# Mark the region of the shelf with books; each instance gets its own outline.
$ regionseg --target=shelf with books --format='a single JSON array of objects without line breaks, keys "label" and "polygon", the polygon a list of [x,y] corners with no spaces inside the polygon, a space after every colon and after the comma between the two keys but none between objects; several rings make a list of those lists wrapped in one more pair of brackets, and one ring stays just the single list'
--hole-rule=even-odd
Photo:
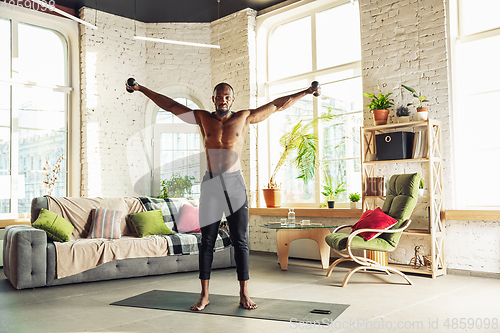
[{"label": "shelf with books", "polygon": [[[407,265],[400,265],[403,271],[409,271],[428,274],[433,277],[446,274],[444,250],[444,240],[445,236],[443,206],[442,151],[441,122],[433,119],[428,120],[377,126],[361,127],[361,138],[362,154],[361,158],[362,174],[362,191],[363,195],[362,204],[363,210],[374,209],[381,206],[384,200],[384,189],[380,190],[377,179],[390,178],[392,169],[399,170],[417,169],[422,175],[426,182],[427,192],[425,196],[420,196],[411,218],[414,229],[403,233],[408,237],[424,237],[430,244],[429,248],[432,261],[431,270],[414,269]],[[403,131],[415,133],[407,136],[414,141],[402,145],[408,149],[403,155],[409,157],[402,159],[376,160],[377,148],[376,136],[382,133],[386,137],[393,133]],[[395,166],[402,163],[410,163],[402,166]],[[384,144],[391,140],[380,141]]]}]

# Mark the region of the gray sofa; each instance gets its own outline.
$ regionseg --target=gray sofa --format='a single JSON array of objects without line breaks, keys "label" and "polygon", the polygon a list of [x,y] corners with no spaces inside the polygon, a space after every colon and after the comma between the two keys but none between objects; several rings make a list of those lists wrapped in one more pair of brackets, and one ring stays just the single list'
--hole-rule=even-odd
[{"label": "gray sofa", "polygon": [[[170,255],[162,257],[151,257],[127,259],[108,262],[86,271],[73,275],[58,279],[56,269],[56,250],[54,244],[47,240],[46,232],[26,225],[6,226],[4,235],[3,254],[4,274],[16,289],[22,289],[85,282],[135,277],[166,274],[180,272],[194,271],[198,270],[198,254],[182,255]],[[233,246],[229,246],[220,251],[214,252],[213,268],[226,268],[235,266]],[[33,199],[31,210],[32,224],[42,208],[48,209],[47,199],[43,197]]]}]

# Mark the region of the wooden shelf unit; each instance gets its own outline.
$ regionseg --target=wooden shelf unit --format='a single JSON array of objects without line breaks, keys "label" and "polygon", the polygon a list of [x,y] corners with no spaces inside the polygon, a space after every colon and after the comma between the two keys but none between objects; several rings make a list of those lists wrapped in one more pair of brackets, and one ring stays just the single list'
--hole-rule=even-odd
[{"label": "wooden shelf unit", "polygon": [[[381,176],[388,177],[392,175],[379,175],[379,166],[396,163],[416,163],[427,164],[426,174],[421,174],[427,183],[429,194],[421,197],[426,202],[419,202],[413,212],[411,218],[429,226],[427,232],[404,232],[405,237],[421,236],[430,238],[432,263],[430,271],[425,267],[415,269],[408,265],[394,264],[388,265],[405,272],[430,275],[434,278],[446,274],[446,266],[444,249],[445,231],[443,206],[442,139],[442,129],[441,122],[433,119],[428,120],[376,126],[361,127],[361,135],[362,155],[361,159],[362,167],[362,210],[375,209],[385,200],[385,196],[364,196],[367,190],[366,185],[367,178]],[[376,135],[398,131],[417,131],[427,131],[427,154],[424,158],[377,161],[367,161],[367,155],[376,153]],[[415,213],[425,209],[429,211],[429,221],[417,217]]]}]

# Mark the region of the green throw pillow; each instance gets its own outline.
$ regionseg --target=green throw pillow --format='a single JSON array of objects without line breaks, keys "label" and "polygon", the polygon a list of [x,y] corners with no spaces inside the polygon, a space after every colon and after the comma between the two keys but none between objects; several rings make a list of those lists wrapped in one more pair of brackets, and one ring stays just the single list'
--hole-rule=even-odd
[{"label": "green throw pillow", "polygon": [[48,210],[42,208],[36,221],[31,225],[34,227],[42,230],[46,232],[49,238],[55,241],[62,242],[67,242],[70,240],[70,236],[75,229],[73,225],[69,222],[60,216]]},{"label": "green throw pillow", "polygon": [[163,219],[161,210],[153,210],[129,215],[130,220],[134,226],[139,237],[142,237],[150,235],[168,235],[173,233],[166,225]]}]

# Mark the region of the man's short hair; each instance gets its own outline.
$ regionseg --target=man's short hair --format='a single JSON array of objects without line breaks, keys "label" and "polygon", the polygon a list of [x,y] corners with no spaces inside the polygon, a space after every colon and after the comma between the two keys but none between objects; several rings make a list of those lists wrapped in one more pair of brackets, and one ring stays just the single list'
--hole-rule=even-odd
[{"label": "man's short hair", "polygon": [[234,91],[232,87],[228,83],[222,82],[218,84],[217,84],[214,89],[213,92],[213,96],[217,95],[216,94],[217,89],[220,87],[229,87],[231,90],[233,94],[234,97]]}]

